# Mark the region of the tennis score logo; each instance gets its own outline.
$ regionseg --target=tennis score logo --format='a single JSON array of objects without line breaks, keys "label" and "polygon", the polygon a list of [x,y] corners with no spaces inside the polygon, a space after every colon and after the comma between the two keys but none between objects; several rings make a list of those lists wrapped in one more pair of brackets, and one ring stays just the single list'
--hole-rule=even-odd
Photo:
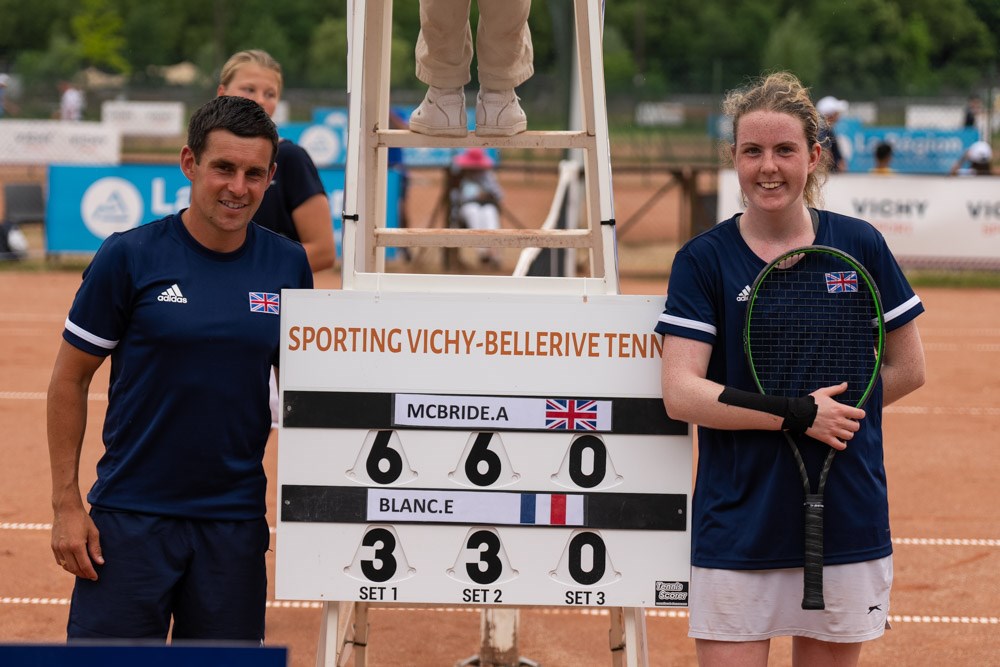
[{"label": "tennis score logo", "polygon": [[686,607],[688,604],[688,582],[678,581],[657,581],[655,584],[655,606],[660,607]]}]

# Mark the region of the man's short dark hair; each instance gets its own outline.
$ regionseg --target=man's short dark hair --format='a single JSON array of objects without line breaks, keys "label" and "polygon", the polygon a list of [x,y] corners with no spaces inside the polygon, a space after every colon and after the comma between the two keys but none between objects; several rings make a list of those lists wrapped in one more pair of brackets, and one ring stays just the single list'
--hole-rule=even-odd
[{"label": "man's short dark hair", "polygon": [[278,135],[275,125],[263,108],[255,101],[245,98],[233,96],[221,96],[213,99],[198,109],[192,116],[189,123],[187,144],[198,161],[205,150],[209,133],[217,129],[224,129],[238,136],[251,138],[260,137],[268,140],[272,143],[271,165],[275,162],[278,143]]},{"label": "man's short dark hair", "polygon": [[881,142],[876,146],[875,153],[875,157],[880,160],[884,160],[891,157],[893,152],[892,145],[886,142]]}]

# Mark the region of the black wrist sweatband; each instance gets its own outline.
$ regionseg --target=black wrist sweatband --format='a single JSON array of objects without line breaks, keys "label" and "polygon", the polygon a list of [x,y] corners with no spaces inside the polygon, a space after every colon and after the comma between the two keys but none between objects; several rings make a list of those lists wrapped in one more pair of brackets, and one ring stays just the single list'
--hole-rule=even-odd
[{"label": "black wrist sweatband", "polygon": [[726,404],[776,415],[783,418],[782,429],[797,434],[802,434],[812,426],[818,410],[814,398],[810,395],[802,397],[790,398],[766,395],[737,389],[727,386],[719,396],[718,401]]}]

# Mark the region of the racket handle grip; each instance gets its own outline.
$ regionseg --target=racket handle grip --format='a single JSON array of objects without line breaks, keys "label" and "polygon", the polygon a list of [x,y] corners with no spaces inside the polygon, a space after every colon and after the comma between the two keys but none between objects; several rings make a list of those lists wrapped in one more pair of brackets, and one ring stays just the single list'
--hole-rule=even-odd
[{"label": "racket handle grip", "polygon": [[823,592],[823,496],[819,494],[807,494],[804,505],[805,554],[804,565],[804,588],[802,608],[808,610],[821,610],[825,608]]}]

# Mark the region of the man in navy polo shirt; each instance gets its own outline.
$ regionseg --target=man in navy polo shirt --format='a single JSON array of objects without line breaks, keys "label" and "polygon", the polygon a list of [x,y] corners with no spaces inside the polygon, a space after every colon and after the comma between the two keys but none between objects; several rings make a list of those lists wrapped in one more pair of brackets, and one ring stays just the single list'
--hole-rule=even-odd
[{"label": "man in navy polo shirt", "polygon": [[[68,622],[69,639],[123,638],[165,640],[173,621],[172,640],[263,641],[266,594],[265,554],[269,544],[262,459],[269,431],[268,384],[270,368],[278,363],[281,289],[312,288],[312,274],[302,246],[253,224],[251,220],[273,176],[278,137],[273,123],[257,102],[237,97],[218,97],[194,112],[179,162],[191,184],[191,205],[181,213],[108,237],[88,267],[67,318],[48,393],[48,438],[52,471],[53,553],[60,566],[77,577]],[[79,460],[86,423],[88,393],[94,373],[109,355],[112,361],[103,436],[105,451],[97,466],[97,480],[87,495],[90,511],[86,511],[79,486]]]}]

